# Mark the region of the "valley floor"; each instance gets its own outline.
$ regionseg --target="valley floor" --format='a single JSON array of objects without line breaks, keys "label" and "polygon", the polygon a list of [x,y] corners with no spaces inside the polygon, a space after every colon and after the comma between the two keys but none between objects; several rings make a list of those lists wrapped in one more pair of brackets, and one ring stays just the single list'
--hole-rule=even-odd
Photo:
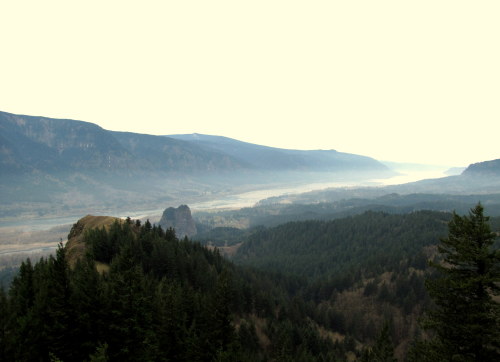
[{"label": "valley floor", "polygon": [[[6,218],[0,219],[0,268],[6,265],[14,265],[27,257],[32,257],[36,254],[47,255],[55,250],[60,240],[65,241],[72,224],[78,220],[84,214],[76,214],[72,216],[64,215],[47,215],[43,217],[37,217],[33,215],[16,218]],[[331,188],[348,187],[364,187],[369,186],[376,187],[403,182],[415,181],[428,177],[436,177],[443,176],[444,169],[427,172],[410,172],[389,178],[383,179],[360,181],[328,181],[303,183],[291,182],[286,184],[242,186],[236,193],[229,191],[199,196],[191,199],[190,208],[194,211],[213,211],[251,207],[263,199],[303,193]],[[115,210],[109,210],[103,213],[125,218],[129,217],[136,219],[149,220],[153,223],[157,223],[164,209],[171,206],[176,206],[187,202],[181,200],[165,205],[155,205],[159,208]],[[101,214],[101,212],[93,210],[82,210],[79,212],[94,214]]]}]

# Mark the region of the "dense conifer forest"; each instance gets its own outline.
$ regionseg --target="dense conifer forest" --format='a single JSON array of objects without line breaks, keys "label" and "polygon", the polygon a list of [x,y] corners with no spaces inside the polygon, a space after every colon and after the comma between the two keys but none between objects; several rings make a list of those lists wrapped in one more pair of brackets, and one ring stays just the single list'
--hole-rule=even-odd
[{"label": "dense conifer forest", "polygon": [[[61,244],[55,255],[35,262],[26,259],[8,290],[0,290],[0,360],[25,361],[114,361],[118,360],[153,361],[390,361],[416,357],[436,333],[419,322],[425,311],[434,309],[435,294],[427,294],[426,280],[439,280],[439,268],[429,269],[428,259],[439,265],[443,248],[437,244],[448,232],[450,220],[460,224],[460,217],[447,213],[423,211],[400,215],[372,212],[337,220],[292,222],[272,228],[261,228],[238,235],[245,238],[232,262],[217,250],[187,239],[179,240],[172,229],[164,230],[158,226],[128,219],[83,232],[84,253],[75,258]],[[488,258],[488,283],[498,286],[498,252],[494,247]],[[488,237],[483,249],[493,246],[496,234],[485,231]],[[495,328],[498,324],[488,309],[485,318]],[[231,236],[230,230],[222,230],[225,239]],[[79,231],[76,223],[69,238]]]},{"label": "dense conifer forest", "polygon": [[[186,361],[291,359],[299,356],[304,359],[322,358],[332,361],[345,355],[346,347],[320,336],[320,325],[303,313],[298,312],[288,290],[288,282],[264,273],[236,267],[222,258],[217,250],[211,251],[199,244],[177,239],[172,229],[165,231],[147,222],[143,225],[116,222],[107,230],[103,228],[86,233],[85,240],[89,247],[87,255],[70,268],[67,263],[65,249],[61,246],[54,257],[43,259],[33,265],[29,260],[23,263],[8,293],[2,291],[0,302],[1,317],[0,350],[2,360],[50,360],[59,359],[64,361],[103,360],[182,360]],[[96,261],[105,268],[100,274],[95,267]]]}]

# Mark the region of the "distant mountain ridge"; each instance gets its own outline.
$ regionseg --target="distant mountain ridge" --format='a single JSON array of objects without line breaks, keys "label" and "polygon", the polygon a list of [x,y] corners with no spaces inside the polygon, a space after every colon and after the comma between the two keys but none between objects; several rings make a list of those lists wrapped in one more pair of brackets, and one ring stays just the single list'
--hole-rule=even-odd
[{"label": "distant mountain ridge", "polygon": [[151,169],[158,171],[173,172],[200,172],[223,171],[231,171],[244,169],[246,166],[234,158],[230,155],[208,149],[179,140],[168,137],[159,136],[126,132],[118,132],[110,131],[111,134],[125,149],[143,162],[149,164]]},{"label": "distant mountain ridge", "polygon": [[134,157],[107,131],[92,123],[63,119],[54,119],[43,117],[23,116],[0,112],[0,147],[1,151],[0,168],[4,171],[24,171],[43,170],[49,172],[71,169],[88,169],[92,168],[103,169],[131,167],[135,162]]},{"label": "distant mountain ridge", "polygon": [[[0,112],[0,198],[2,202],[0,209],[0,218],[24,214],[33,217],[81,212],[92,213],[97,209],[103,212],[113,212],[117,209],[152,208],[161,203],[188,203],[201,197],[210,198],[214,195],[245,191],[251,189],[294,183],[322,182],[335,180],[379,178],[393,176],[393,171],[372,158],[333,151],[305,151],[287,150],[255,145],[223,137],[197,135],[172,137],[124,132],[108,131],[93,123],[74,120],[22,115]],[[195,142],[193,138],[201,138],[204,142]]]},{"label": "distant mountain ridge", "polygon": [[275,170],[327,171],[369,171],[388,172],[391,170],[381,163],[369,157],[346,153],[339,152],[334,150],[301,150],[283,149],[253,144],[225,137],[200,134],[182,134],[178,135],[171,135],[165,136],[189,142],[193,144],[215,151],[230,155],[244,164],[249,165],[254,169]]},{"label": "distant mountain ridge", "polygon": [[30,172],[37,170],[45,172],[95,170],[104,172],[124,170],[129,171],[182,172],[239,169],[243,167],[229,156],[203,149],[195,145],[169,138],[158,136],[108,131],[92,123],[72,120],[18,115],[0,112],[0,169],[5,172]]},{"label": "distant mountain ridge", "polygon": [[281,171],[364,171],[390,173],[389,168],[372,158],[329,150],[301,151],[275,148],[251,144],[220,136],[188,135],[159,136],[126,132],[108,131],[93,123],[73,120],[10,114],[5,112],[0,112],[0,169],[5,172],[42,170],[43,171],[84,170],[115,171],[120,170],[135,171],[188,172],[233,171],[238,170]]},{"label": "distant mountain ridge", "polygon": [[469,165],[463,172],[462,175],[467,175],[480,174],[486,176],[500,176],[500,159],[493,160],[480,162]]}]

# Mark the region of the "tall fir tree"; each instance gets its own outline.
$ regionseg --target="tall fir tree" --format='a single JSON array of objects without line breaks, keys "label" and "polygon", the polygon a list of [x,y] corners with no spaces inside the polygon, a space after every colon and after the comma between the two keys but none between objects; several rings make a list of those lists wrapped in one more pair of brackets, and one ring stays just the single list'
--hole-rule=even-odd
[{"label": "tall fir tree", "polygon": [[441,240],[438,250],[442,257],[442,261],[431,264],[438,271],[438,276],[427,281],[426,286],[435,304],[435,308],[429,312],[425,321],[423,327],[434,332],[434,338],[420,346],[418,360],[461,361],[489,361],[500,360],[500,306],[492,297],[499,294],[500,270],[500,251],[492,248],[496,235],[492,233],[483,206],[479,204],[470,211],[468,216],[460,216],[454,213],[449,225],[449,235]]},{"label": "tall fir tree", "polygon": [[76,343],[73,334],[75,331],[73,323],[75,319],[72,307],[70,303],[72,292],[70,282],[69,268],[66,258],[66,251],[61,242],[58,247],[55,258],[50,255],[49,262],[49,271],[47,283],[47,292],[45,301],[40,309],[40,313],[45,315],[45,331],[48,337],[48,345],[49,351],[55,356],[64,360],[72,359],[75,351]]},{"label": "tall fir tree", "polygon": [[73,336],[78,342],[78,348],[75,352],[74,358],[78,360],[84,360],[91,352],[95,352],[97,343],[105,340],[106,336],[106,326],[104,322],[106,319],[106,312],[104,296],[104,283],[95,266],[95,261],[88,255],[83,259],[77,261],[71,273],[71,280],[72,292],[70,301],[72,310],[74,311],[74,319],[72,323]]},{"label": "tall fir tree", "polygon": [[212,320],[213,332],[212,339],[218,349],[226,350],[234,336],[234,331],[231,323],[230,306],[232,298],[231,275],[229,274],[229,270],[225,269],[220,273],[217,283],[213,299],[213,309]]},{"label": "tall fir tree", "polygon": [[[43,325],[41,321],[41,315],[38,311],[41,298],[40,291],[46,289],[44,283],[38,283],[39,279],[36,278],[37,270],[41,275],[44,270],[47,263],[44,259],[40,260],[33,269],[30,258],[21,264],[18,276],[15,277],[9,291],[9,302],[8,317],[6,320],[9,332],[6,336],[6,341],[8,344],[6,350],[7,354],[11,359],[18,360],[33,360],[33,356],[39,355],[43,355],[46,350],[46,339],[39,332]],[[44,277],[43,281],[46,282],[48,278]]]},{"label": "tall fir tree", "polygon": [[9,311],[7,296],[4,290],[3,286],[0,285],[0,360],[7,360],[7,350],[8,344],[6,340],[7,334],[8,336]]}]

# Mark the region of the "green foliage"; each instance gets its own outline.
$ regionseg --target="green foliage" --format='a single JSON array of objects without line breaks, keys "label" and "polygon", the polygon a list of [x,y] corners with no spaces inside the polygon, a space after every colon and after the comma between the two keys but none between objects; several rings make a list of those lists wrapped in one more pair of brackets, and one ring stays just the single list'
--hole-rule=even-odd
[{"label": "green foliage", "polygon": [[391,340],[389,329],[389,325],[386,321],[376,341],[374,346],[370,348],[366,348],[363,352],[361,359],[362,362],[396,362],[396,359],[394,357],[394,346]]},{"label": "green foliage", "polygon": [[95,353],[90,355],[89,358],[89,362],[105,362],[109,361],[108,355],[107,352],[108,346],[105,342],[105,344],[96,346],[96,350]]},{"label": "green foliage", "polygon": [[8,323],[9,317],[8,319],[9,307],[7,297],[4,288],[0,285],[0,360],[6,360],[7,354],[7,349],[8,343],[7,339],[8,335]]},{"label": "green foliage", "polygon": [[237,237],[237,233],[242,234],[256,227],[273,227],[290,222],[314,220],[328,220],[339,219],[362,214],[367,211],[383,212],[393,214],[407,214],[421,210],[446,211],[450,213],[454,210],[465,213],[480,200],[488,204],[488,210],[491,215],[500,215],[500,194],[463,195],[449,194],[428,194],[422,193],[406,194],[407,190],[403,191],[403,194],[392,193],[388,194],[389,190],[383,188],[349,189],[336,188],[320,191],[316,191],[309,193],[276,197],[260,201],[258,205],[237,210],[228,210],[215,212],[196,212],[196,219],[202,226],[198,228],[200,232],[204,227],[212,230],[200,233],[198,241],[212,240],[216,244],[221,238],[231,242],[230,236],[231,228],[225,228],[231,226],[241,229],[249,227],[251,229],[235,231],[234,240],[242,237]]},{"label": "green foliage", "polygon": [[[435,337],[429,341],[419,345],[421,354],[430,360],[491,361],[500,359],[500,305],[491,297],[500,293],[500,252],[492,248],[496,235],[492,233],[482,206],[478,204],[466,217],[454,214],[449,226],[448,237],[441,240],[438,250],[443,259],[432,264],[437,272],[436,277],[427,281],[427,287],[436,307],[429,312],[424,327],[434,332]],[[422,346],[426,347],[424,352]]]},{"label": "green foliage", "polygon": [[[308,317],[302,302],[298,300],[292,301],[287,291],[286,282],[254,270],[236,267],[222,258],[217,250],[212,251],[188,240],[179,241],[171,229],[166,231],[147,222],[141,226],[131,222],[115,223],[109,228],[87,232],[84,237],[89,252],[71,269],[67,266],[65,250],[61,245],[55,256],[43,259],[34,265],[28,260],[21,265],[19,275],[14,279],[8,296],[0,292],[0,351],[2,360],[65,360],[79,360],[104,361],[108,360],[155,361],[179,360],[183,361],[262,361],[281,354],[291,360],[300,356],[324,356],[342,355],[342,351],[320,336]],[[256,317],[266,322],[258,330],[270,344],[262,345],[253,322]],[[100,275],[95,268],[95,261],[109,261],[109,269]],[[244,320],[239,327],[235,325],[235,320]],[[292,331],[293,340],[285,333]]]},{"label": "green foliage", "polygon": [[[417,333],[415,320],[427,299],[424,283],[426,262],[439,236],[444,235],[451,215],[437,212],[417,212],[405,215],[369,212],[342,220],[297,222],[270,229],[253,230],[237,261],[245,265],[238,266],[224,259],[217,250],[210,250],[195,242],[177,239],[173,230],[164,230],[148,222],[143,225],[131,220],[88,232],[83,236],[89,253],[68,269],[64,247],[60,247],[56,255],[32,264],[29,259],[22,264],[7,295],[0,290],[0,356],[2,360],[60,360],[251,361],[344,361],[347,351],[365,360],[394,361],[394,345],[399,350]],[[461,280],[475,281],[455,288],[462,292],[481,282],[492,292],[498,281],[498,254],[468,246],[467,242],[482,234],[483,246],[491,245],[493,235],[478,220],[466,222],[454,215],[450,234],[439,250],[449,256],[437,269],[459,264]],[[417,341],[409,356],[409,360],[437,360],[444,343],[433,340]],[[496,335],[485,316],[492,310],[475,303],[474,315],[493,339]],[[477,255],[485,272],[475,279],[472,266],[466,262]],[[103,273],[96,272],[96,261],[109,265]],[[468,239],[459,237],[465,230],[475,230]],[[444,291],[438,277],[430,281]],[[465,300],[452,294],[457,303]],[[490,351],[496,346],[490,341]]]},{"label": "green foliage", "polygon": [[200,242],[205,244],[210,243],[215,246],[219,247],[224,246],[230,246],[242,241],[250,234],[250,230],[244,230],[232,227],[216,227],[207,231],[199,233],[193,238]]},{"label": "green foliage", "polygon": [[394,215],[377,212],[367,212],[361,215],[330,221],[309,221],[289,223],[277,227],[256,232],[240,247],[234,260],[238,263],[300,276],[305,276],[309,279],[330,280],[333,287],[338,290],[346,289],[363,278],[373,277],[387,271],[397,271],[410,267],[425,269],[425,258],[422,254],[422,248],[433,244],[445,232],[449,214],[434,212],[421,211],[410,214]]},{"label": "green foliage", "polygon": [[[446,231],[451,214],[426,211],[400,215],[377,212],[367,212],[361,215],[328,221],[314,221],[294,222],[254,232],[240,248],[234,260],[238,264],[248,265],[278,274],[285,283],[285,287],[290,294],[301,298],[306,306],[300,308],[299,315],[306,314],[317,323],[328,329],[351,337],[358,342],[369,345],[377,339],[377,331],[382,328],[385,319],[395,325],[393,340],[394,345],[404,347],[419,331],[417,320],[430,301],[424,283],[428,268],[427,259],[431,257],[437,241]],[[288,313],[293,318],[296,307]]]}]

